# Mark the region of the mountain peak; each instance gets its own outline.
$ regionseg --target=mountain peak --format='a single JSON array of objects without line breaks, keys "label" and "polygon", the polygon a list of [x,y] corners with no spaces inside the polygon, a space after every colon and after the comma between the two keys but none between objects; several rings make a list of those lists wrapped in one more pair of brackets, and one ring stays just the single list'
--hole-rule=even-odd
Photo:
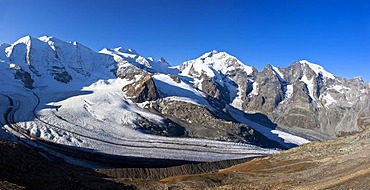
[{"label": "mountain peak", "polygon": [[306,65],[318,75],[318,74],[322,74],[324,77],[332,79],[336,78],[334,76],[334,75],[325,70],[322,66],[318,65],[319,64],[312,63],[306,60],[302,60],[298,62],[301,64],[305,64]]},{"label": "mountain peak", "polygon": [[128,51],[126,49],[121,46],[113,49],[113,50],[117,52],[120,52],[125,53]]},{"label": "mountain peak", "polygon": [[43,36],[42,36],[38,38],[40,40],[46,42],[50,40],[50,39],[54,37],[50,36],[45,36],[47,35]]},{"label": "mountain peak", "polygon": [[31,43],[29,42],[33,39],[35,39],[29,35],[28,35],[26,36],[25,36],[19,39],[15,42],[12,44],[14,45],[22,43],[26,44]]},{"label": "mountain peak", "polygon": [[229,56],[231,56],[225,52],[220,52],[216,50],[213,50],[209,52],[203,54],[200,58],[204,58],[204,59],[208,57],[210,58],[213,57],[217,55],[221,55],[221,54]]},{"label": "mountain peak", "polygon": [[220,52],[216,50],[212,50],[212,53],[215,54],[216,54]]},{"label": "mountain peak", "polygon": [[158,61],[159,63],[163,63],[169,65],[170,65],[166,60],[165,58],[161,57],[160,57]]},{"label": "mountain peak", "polygon": [[127,49],[121,46],[113,49],[112,48],[113,51],[122,53],[137,54],[138,54],[134,49],[130,48]]},{"label": "mountain peak", "polygon": [[254,72],[253,67],[248,66],[243,63],[233,56],[225,52],[221,52],[214,50],[204,54],[195,60],[191,60],[186,62],[178,66],[184,75],[193,75],[197,76],[203,73],[210,77],[215,77],[219,73],[226,74],[232,72],[239,69],[245,71],[248,75]]}]

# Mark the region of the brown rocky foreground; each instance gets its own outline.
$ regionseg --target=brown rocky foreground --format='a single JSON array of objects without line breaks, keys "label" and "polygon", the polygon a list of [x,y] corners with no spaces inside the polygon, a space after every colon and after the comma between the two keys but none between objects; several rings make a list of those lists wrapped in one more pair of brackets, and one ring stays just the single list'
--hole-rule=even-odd
[{"label": "brown rocky foreground", "polygon": [[12,143],[1,141],[0,162],[0,189],[19,189],[23,187],[30,189],[72,189],[78,187],[82,189],[367,189],[370,185],[370,130],[366,130],[360,133],[323,142],[315,142],[291,149],[269,157],[259,158],[225,169],[205,174],[195,174],[169,177],[157,180],[137,178],[121,178],[126,175],[124,169],[104,170],[90,170],[65,164],[60,162],[50,161],[28,148]]}]

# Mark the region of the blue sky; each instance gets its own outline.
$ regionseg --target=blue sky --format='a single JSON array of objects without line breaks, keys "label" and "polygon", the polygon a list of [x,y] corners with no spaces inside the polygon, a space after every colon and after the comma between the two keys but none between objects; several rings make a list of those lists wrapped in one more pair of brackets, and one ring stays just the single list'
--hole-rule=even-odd
[{"label": "blue sky", "polygon": [[184,61],[195,58],[206,52],[216,49],[220,51],[225,51],[235,56],[248,65],[253,65],[260,71],[268,64],[285,67],[298,60],[305,59],[323,66],[327,70],[335,75],[350,78],[361,75],[366,81],[370,81],[370,1],[363,0],[214,0],[40,0],[0,0],[0,42],[12,43],[19,38],[26,35],[37,37],[44,35],[51,35],[67,41],[77,41],[97,51],[105,47],[112,48],[119,46],[133,48],[145,56],[152,56],[157,59],[161,56],[165,57],[171,64],[176,65]]}]

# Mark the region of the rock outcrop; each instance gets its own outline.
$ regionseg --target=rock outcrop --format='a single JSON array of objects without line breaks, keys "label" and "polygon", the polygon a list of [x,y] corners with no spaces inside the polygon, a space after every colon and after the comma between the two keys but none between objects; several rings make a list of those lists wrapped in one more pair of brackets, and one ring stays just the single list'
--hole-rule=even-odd
[{"label": "rock outcrop", "polygon": [[18,67],[15,71],[14,78],[22,81],[22,82],[26,88],[30,89],[34,88],[33,87],[34,80],[32,79],[30,74],[22,69]]},{"label": "rock outcrop", "polygon": [[284,148],[279,144],[265,137],[265,136],[246,125],[238,123],[233,120],[225,120],[225,117],[221,118],[208,108],[205,106],[197,105],[190,103],[166,99],[160,99],[145,106],[148,109],[161,114],[181,126],[186,130],[187,136],[192,137],[216,140],[228,141],[240,143],[244,143],[258,145],[264,147]]},{"label": "rock outcrop", "polygon": [[156,88],[153,80],[150,74],[146,74],[141,76],[141,78],[137,81],[129,85],[127,85],[122,89],[125,94],[127,98],[136,103],[141,103],[147,101],[151,101],[155,100],[159,98],[159,95]]}]

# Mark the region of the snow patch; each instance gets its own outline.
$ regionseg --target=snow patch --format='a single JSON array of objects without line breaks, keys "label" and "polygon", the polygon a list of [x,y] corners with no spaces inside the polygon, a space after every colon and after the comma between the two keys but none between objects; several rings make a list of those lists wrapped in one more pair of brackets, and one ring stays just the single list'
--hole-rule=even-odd
[{"label": "snow patch", "polygon": [[271,133],[276,134],[277,134],[279,138],[284,139],[284,143],[287,143],[299,145],[305,144],[310,142],[310,141],[301,137],[290,134],[282,131],[276,130],[271,130]]},{"label": "snow patch", "polygon": [[153,76],[154,82],[156,86],[159,90],[161,92],[166,96],[169,97],[169,96],[178,97],[189,99],[193,99],[193,101],[197,102],[197,103],[205,105],[209,105],[207,101],[205,99],[203,93],[195,89],[189,84],[182,81],[179,83],[175,82],[169,75],[162,74],[158,74]]},{"label": "snow patch", "polygon": [[258,83],[256,82],[254,82],[252,86],[253,86],[253,90],[251,91],[250,95],[257,96],[259,94],[258,91]]},{"label": "snow patch", "polygon": [[272,68],[274,72],[274,74],[280,79],[278,80],[284,81],[284,76],[277,67],[273,66],[272,67]]},{"label": "snow patch", "polygon": [[350,90],[351,89],[345,86],[339,85],[333,85],[331,88],[339,92],[345,92]]},{"label": "snow patch", "polygon": [[290,99],[291,98],[293,94],[293,89],[294,91],[293,86],[294,85],[288,85],[286,86],[285,99]]},{"label": "snow patch", "polygon": [[337,103],[337,102],[329,93],[325,93],[322,97],[322,99],[325,103],[326,108],[327,107],[332,104]]},{"label": "snow patch", "polygon": [[314,94],[314,89],[313,91],[314,86],[314,82],[312,77],[309,81],[306,76],[305,74],[301,79],[300,81],[303,81],[307,86],[309,92],[309,96],[313,99],[315,99]]}]

